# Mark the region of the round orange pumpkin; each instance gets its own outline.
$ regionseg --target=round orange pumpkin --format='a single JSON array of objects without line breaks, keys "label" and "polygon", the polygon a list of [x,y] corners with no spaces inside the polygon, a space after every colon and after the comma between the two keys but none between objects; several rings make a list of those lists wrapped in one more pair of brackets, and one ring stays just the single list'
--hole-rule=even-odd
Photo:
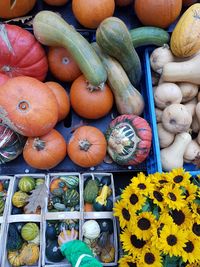
[{"label": "round orange pumpkin", "polygon": [[69,53],[65,48],[59,47],[50,47],[48,53],[48,58],[49,68],[52,74],[59,80],[65,82],[69,82],[73,81],[81,75],[81,72],[78,66]]},{"label": "round orange pumpkin", "polygon": [[85,118],[90,119],[98,119],[106,115],[111,109],[113,105],[113,95],[111,89],[105,84],[103,89],[91,89],[83,75],[82,75],[76,79],[73,83],[70,90],[70,98],[71,104],[75,112],[79,115]]},{"label": "round orange pumpkin", "polygon": [[58,104],[58,121],[60,121],[64,119],[69,113],[70,109],[70,104],[69,97],[66,91],[59,83],[50,81],[52,82],[47,82],[45,83],[51,90],[55,96]]},{"label": "round orange pumpkin", "polygon": [[67,0],[44,0],[44,2],[50,5],[55,6],[61,6],[67,3],[69,1]]},{"label": "round orange pumpkin", "polygon": [[113,0],[73,0],[72,3],[72,7],[73,13],[76,18],[79,22],[79,23],[88,28],[94,29],[98,27],[98,26],[104,19],[112,16],[114,12],[115,6],[115,1]]},{"label": "round orange pumpkin", "polygon": [[49,133],[41,137],[33,137],[28,138],[24,147],[23,151],[23,155],[24,159],[31,167],[44,170],[46,169],[50,169],[54,167],[60,163],[65,157],[67,153],[67,146],[65,140],[61,134],[56,130],[52,129]]},{"label": "round orange pumpkin", "polygon": [[107,145],[106,140],[103,134],[100,130],[95,127],[91,126],[81,126],[80,128],[76,129],[69,141],[68,146],[68,154],[71,160],[76,164],[82,167],[90,167],[95,166],[101,163],[106,155],[106,151]]},{"label": "round orange pumpkin", "polygon": [[9,78],[7,75],[3,74],[0,73],[0,85],[3,85]]},{"label": "round orange pumpkin", "polygon": [[132,3],[134,1],[132,0],[115,0],[115,4],[119,6],[126,6]]},{"label": "round orange pumpkin", "polygon": [[0,119],[6,124],[13,130],[18,133],[25,136],[39,136],[43,135],[47,133],[54,127],[57,122],[58,118],[58,105],[55,96],[52,92],[47,85],[34,78],[24,76],[20,76],[8,80],[7,82],[0,87],[0,102],[1,106],[0,113]]},{"label": "round orange pumpkin", "polygon": [[10,0],[1,0],[0,3],[0,18],[5,18],[5,19],[18,17],[26,15],[29,11],[31,11],[34,6],[36,2],[36,0],[14,0],[16,1]]},{"label": "round orange pumpkin", "polygon": [[179,15],[181,11],[182,7],[182,0],[158,0],[154,1],[150,0],[135,0],[135,12],[140,21],[145,25],[155,26],[159,27],[164,28],[168,27],[171,23],[175,21],[175,20]]}]

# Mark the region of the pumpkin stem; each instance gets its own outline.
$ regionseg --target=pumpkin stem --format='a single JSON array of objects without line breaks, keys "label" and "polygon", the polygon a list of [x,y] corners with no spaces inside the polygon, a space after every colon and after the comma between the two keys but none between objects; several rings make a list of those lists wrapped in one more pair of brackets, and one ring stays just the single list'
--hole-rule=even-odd
[{"label": "pumpkin stem", "polygon": [[87,81],[86,80],[87,84],[87,89],[91,92],[96,91],[94,90],[98,91],[99,90],[103,91],[104,87],[105,87],[105,83],[104,82],[97,86],[95,86],[91,84]]},{"label": "pumpkin stem", "polygon": [[45,141],[40,139],[38,137],[34,139],[33,143],[33,147],[36,149],[38,150],[36,151],[40,151],[44,149],[45,147]]},{"label": "pumpkin stem", "polygon": [[80,140],[79,142],[79,146],[81,150],[88,151],[91,145],[89,141],[85,139],[84,140]]}]

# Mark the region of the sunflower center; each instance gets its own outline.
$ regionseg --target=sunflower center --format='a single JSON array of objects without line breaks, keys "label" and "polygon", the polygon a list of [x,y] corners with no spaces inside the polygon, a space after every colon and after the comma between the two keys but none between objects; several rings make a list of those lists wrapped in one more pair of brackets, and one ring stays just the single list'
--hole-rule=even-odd
[{"label": "sunflower center", "polygon": [[148,230],[150,228],[151,224],[149,220],[145,218],[142,218],[138,220],[138,227],[142,230]]},{"label": "sunflower center", "polygon": [[163,179],[159,180],[160,185],[161,184],[163,184],[167,183],[167,181]]},{"label": "sunflower center", "polygon": [[163,198],[160,192],[156,191],[153,191],[153,195],[158,202],[162,202],[163,200]]},{"label": "sunflower center", "polygon": [[171,216],[173,219],[174,223],[180,226],[180,225],[184,223],[185,219],[185,214],[180,210],[181,211],[175,210],[173,210],[171,214]]},{"label": "sunflower center", "polygon": [[146,252],[144,259],[145,263],[150,264],[150,265],[154,263],[155,261],[155,257],[152,253],[148,252],[147,254]]},{"label": "sunflower center", "polygon": [[139,183],[138,186],[139,189],[144,190],[146,189],[146,185],[143,183]]},{"label": "sunflower center", "polygon": [[129,211],[125,208],[123,208],[122,211],[123,218],[127,221],[131,220],[130,219],[130,215]]},{"label": "sunflower center", "polygon": [[200,236],[200,224],[194,223],[192,229],[193,233],[198,236]]},{"label": "sunflower center", "polygon": [[178,175],[176,176],[175,176],[173,180],[174,180],[175,183],[179,183],[183,181],[183,176],[179,175]]},{"label": "sunflower center", "polygon": [[146,243],[144,240],[140,239],[137,238],[136,235],[131,235],[131,243],[134,247],[139,249],[143,248]]},{"label": "sunflower center", "polygon": [[137,267],[137,264],[136,263],[128,262],[127,261],[128,266],[131,267]]},{"label": "sunflower center", "polygon": [[170,200],[175,201],[177,200],[176,195],[174,193],[170,192],[169,191],[168,196],[170,199]]},{"label": "sunflower center", "polygon": [[138,196],[136,194],[132,194],[130,197],[130,202],[133,206],[134,205],[138,202]]},{"label": "sunflower center", "polygon": [[167,238],[167,242],[169,246],[173,246],[176,245],[177,241],[177,237],[174,235],[169,235]]},{"label": "sunflower center", "polygon": [[192,242],[190,241],[189,240],[186,244],[186,247],[182,248],[188,253],[192,253],[194,249],[194,246]]}]

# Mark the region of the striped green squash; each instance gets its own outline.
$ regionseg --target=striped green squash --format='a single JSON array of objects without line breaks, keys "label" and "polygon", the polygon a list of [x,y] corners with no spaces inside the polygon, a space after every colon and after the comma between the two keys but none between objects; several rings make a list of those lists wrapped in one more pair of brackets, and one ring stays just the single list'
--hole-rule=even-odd
[{"label": "striped green squash", "polygon": [[71,207],[72,207],[76,206],[79,202],[79,194],[76,190],[72,189],[70,189],[66,191],[63,197],[63,201],[66,206]]},{"label": "striped green squash", "polygon": [[39,234],[39,228],[36,223],[27,223],[22,227],[21,231],[21,235],[23,239],[27,241],[31,241],[35,239]]},{"label": "striped green squash", "polygon": [[78,187],[79,183],[79,178],[76,176],[71,175],[69,176],[63,176],[59,178],[66,184],[66,186],[70,189],[76,189],[74,188]]},{"label": "striped green squash", "polygon": [[28,193],[27,192],[33,191],[31,190],[35,189],[36,184],[35,183],[35,179],[29,176],[25,176],[21,178],[19,182],[18,186],[20,190],[20,191]]},{"label": "striped green squash", "polygon": [[3,198],[0,198],[0,215],[2,215],[4,210],[5,204],[5,202]]}]

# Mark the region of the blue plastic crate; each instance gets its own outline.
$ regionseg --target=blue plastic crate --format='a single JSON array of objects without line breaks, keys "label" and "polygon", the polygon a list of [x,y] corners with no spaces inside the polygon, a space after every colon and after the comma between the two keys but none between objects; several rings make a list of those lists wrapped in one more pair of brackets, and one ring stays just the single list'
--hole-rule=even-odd
[{"label": "blue plastic crate", "polygon": [[[150,59],[150,55],[153,50],[153,48],[151,47],[149,47],[145,49],[144,54],[145,74],[146,84],[147,93],[149,100],[150,113],[149,115],[152,122],[153,137],[154,139],[153,145],[155,146],[155,155],[157,163],[158,161],[157,168],[158,166],[157,171],[159,172],[163,172],[162,167],[160,155],[160,147],[159,143],[157,127],[156,120],[155,106],[154,101],[152,83],[151,72]],[[183,166],[185,170],[190,172],[193,176],[200,174],[200,169],[197,169],[195,165],[194,164],[186,163]],[[149,173],[153,173],[153,169],[148,169]]]}]

